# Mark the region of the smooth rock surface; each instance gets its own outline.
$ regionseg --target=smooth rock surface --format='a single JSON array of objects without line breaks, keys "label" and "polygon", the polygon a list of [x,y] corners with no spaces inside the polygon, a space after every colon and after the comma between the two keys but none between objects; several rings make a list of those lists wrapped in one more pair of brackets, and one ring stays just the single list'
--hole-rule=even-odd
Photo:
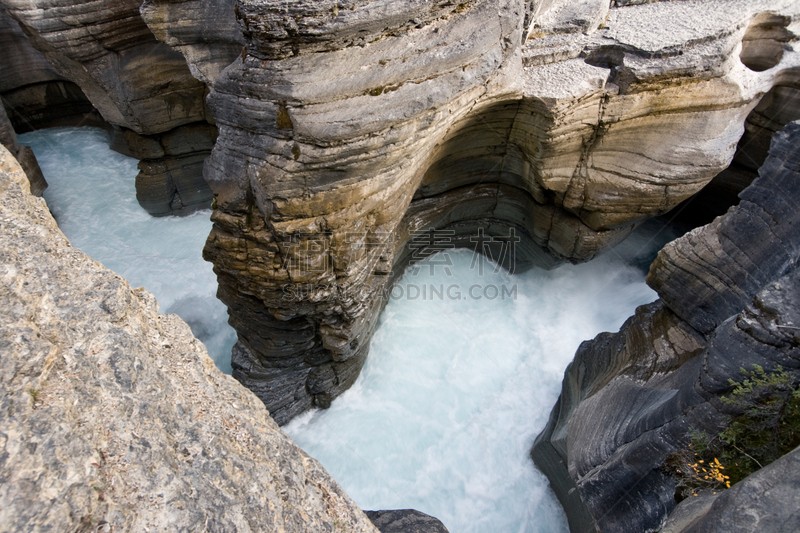
[{"label": "smooth rock surface", "polygon": [[[741,203],[709,225],[696,229],[666,246],[651,267],[648,281],[662,296],[656,303],[641,307],[617,334],[603,334],[583,344],[565,375],[561,397],[552,412],[547,428],[537,439],[531,455],[548,477],[567,511],[572,531],[636,532],[658,530],[674,506],[674,482],[660,470],[667,455],[690,442],[692,431],[718,432],[724,425],[728,409],[718,398],[731,390],[729,379],[740,379],[740,369],[757,364],[768,370],[780,365],[792,375],[800,378],[800,271],[797,267],[800,256],[800,211],[797,204],[800,192],[800,122],[792,122],[774,138],[769,156],[752,185],[743,191]],[[797,475],[789,469],[779,483],[798,484]]]},{"label": "smooth rock surface", "polygon": [[158,302],[144,289],[132,290],[126,281],[73,247],[59,231],[43,200],[30,195],[23,171],[5,148],[0,147],[0,299],[4,311],[0,317],[0,379],[2,383],[0,429],[0,479],[0,531],[285,531],[290,532],[378,531],[321,466],[292,443],[272,420],[260,400],[227,375],[221,374],[186,324],[174,315],[157,315]]}]

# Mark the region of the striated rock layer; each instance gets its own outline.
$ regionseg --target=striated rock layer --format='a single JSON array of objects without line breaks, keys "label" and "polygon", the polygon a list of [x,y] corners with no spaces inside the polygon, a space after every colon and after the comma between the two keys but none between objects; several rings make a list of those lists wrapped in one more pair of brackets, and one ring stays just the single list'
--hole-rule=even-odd
[{"label": "striated rock layer", "polygon": [[[572,531],[637,532],[658,530],[674,505],[674,482],[660,470],[667,456],[690,441],[692,431],[718,432],[725,420],[726,406],[718,398],[731,390],[728,379],[740,380],[740,369],[757,364],[770,371],[778,365],[800,378],[800,218],[800,122],[793,122],[774,138],[770,154],[754,182],[741,193],[741,203],[710,224],[689,233],[664,247],[651,267],[647,282],[659,292],[660,300],[638,309],[617,334],[603,334],[583,344],[566,372],[561,395],[544,430],[531,450],[535,463],[548,475],[568,514]],[[797,473],[786,472],[790,477],[779,482],[797,484]]]},{"label": "striated rock layer", "polygon": [[[137,182],[137,195],[142,206],[154,215],[180,213],[208,206],[212,196],[202,176],[202,161],[208,155],[216,134],[214,127],[208,127],[205,104],[206,86],[192,76],[182,55],[156,39],[139,13],[140,0],[104,1],[2,0],[5,11],[12,19],[7,22],[26,37],[12,42],[11,63],[19,64],[19,58],[35,56],[34,70],[11,78],[43,78],[36,88],[36,94],[26,92],[3,95],[7,105],[16,109],[21,121],[30,121],[33,128],[52,123],[47,118],[50,108],[60,106],[76,111],[74,103],[84,94],[106,122],[134,136],[144,136],[148,143],[160,145],[160,155],[154,158],[152,149],[142,149],[143,142],[128,143],[127,152],[143,161]],[[35,104],[41,100],[48,111],[42,118]],[[205,131],[205,139],[198,150],[196,139],[200,130]],[[73,83],[51,82],[54,74],[56,80],[68,80]],[[171,137],[169,143],[162,142],[165,136]]]},{"label": "striated rock layer", "polygon": [[[215,81],[208,100],[221,134],[206,165],[206,177],[215,195],[214,226],[204,253],[213,264],[239,340],[233,354],[234,376],[260,395],[280,424],[313,405],[324,407],[354,381],[366,357],[372,330],[394,273],[416,257],[406,244],[413,238],[416,249],[436,243],[423,232],[445,232],[447,243],[474,247],[512,268],[587,260],[623,239],[641,220],[666,212],[699,190],[731,162],[748,116],[764,95],[777,86],[795,86],[800,72],[800,53],[794,50],[798,4],[792,1],[684,1],[610,8],[602,2],[524,2],[520,0],[424,1],[241,1],[235,6],[246,49]],[[201,72],[209,63],[186,52],[187,60]],[[176,46],[192,48],[197,42],[174,33]]]},{"label": "striated rock layer", "polygon": [[0,4],[0,48],[3,52],[0,56],[0,97],[15,131],[21,133],[48,126],[85,124],[96,125],[101,120],[93,111],[92,105],[78,87],[60,75],[41,53],[29,43],[19,23],[10,16],[4,7]]},{"label": "striated rock layer", "polygon": [[43,200],[30,196],[26,176],[7,150],[0,146],[0,304],[4,310],[0,318],[0,408],[0,480],[0,531],[197,531],[378,532],[323,468],[292,443],[273,421],[261,402],[249,391],[217,369],[202,344],[193,337],[188,326],[175,315],[158,315],[156,299],[143,289],[132,290],[126,281],[73,247],[59,231]]}]

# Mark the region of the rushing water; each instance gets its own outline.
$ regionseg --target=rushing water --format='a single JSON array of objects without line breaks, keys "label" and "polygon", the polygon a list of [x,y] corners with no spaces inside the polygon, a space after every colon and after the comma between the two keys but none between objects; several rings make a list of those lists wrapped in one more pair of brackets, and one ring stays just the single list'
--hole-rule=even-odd
[{"label": "rushing water", "polygon": [[472,254],[464,250],[450,252],[450,275],[441,267],[422,263],[404,273],[383,313],[373,339],[369,358],[357,382],[325,411],[309,411],[284,428],[301,447],[320,460],[357,503],[364,509],[414,508],[440,518],[451,532],[567,532],[566,518],[542,474],[536,470],[528,454],[535,437],[543,428],[560,391],[563,373],[581,342],[603,331],[616,331],[637,306],[655,300],[656,294],[645,285],[643,269],[665,238],[656,236],[652,226],[630,237],[623,245],[588,264],[563,266],[550,271],[534,270],[513,276],[485,266],[482,276]]},{"label": "rushing water", "polygon": [[20,135],[20,142],[32,146],[49,186],[43,195],[60,228],[73,245],[130,281],[132,287],[143,286],[157,296],[162,312],[179,314],[191,327],[193,332],[206,346],[211,356],[223,371],[230,373],[230,351],[235,341],[235,332],[227,323],[227,309],[216,297],[216,278],[209,263],[202,260],[202,249],[211,227],[210,210],[199,211],[187,217],[152,217],[136,202],[135,177],[138,173],[137,160],[114,152],[108,148],[109,138],[104,130],[93,128],[53,128]]},{"label": "rushing water", "polygon": [[[563,373],[580,343],[602,331],[616,331],[637,306],[657,298],[644,282],[645,271],[655,252],[670,236],[655,224],[636,233],[620,246],[591,263],[512,275],[475,259],[469,251],[448,251],[447,262],[435,257],[406,272],[393,292],[374,335],[370,355],[357,383],[327,410],[308,412],[284,428],[308,453],[320,460],[357,503],[364,509],[414,508],[440,518],[452,533],[481,532],[567,532],[566,518],[542,474],[536,470],[528,455],[534,438],[543,427],[559,392]],[[61,228],[73,244],[130,280],[133,286],[143,285],[157,296],[164,311],[177,313],[190,323],[221,368],[230,370],[229,356],[235,335],[226,322],[225,308],[215,297],[216,281],[210,265],[201,259],[202,246],[211,227],[208,210],[186,217],[151,218],[135,201],[136,161],[108,150],[106,133],[92,128],[60,128],[21,135],[21,142],[32,145],[49,184],[45,197]]]}]

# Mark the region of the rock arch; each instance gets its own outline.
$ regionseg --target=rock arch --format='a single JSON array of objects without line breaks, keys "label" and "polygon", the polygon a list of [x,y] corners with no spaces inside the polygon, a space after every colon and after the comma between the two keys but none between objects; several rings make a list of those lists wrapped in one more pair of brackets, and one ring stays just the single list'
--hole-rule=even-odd
[{"label": "rock arch", "polygon": [[[239,340],[233,355],[234,376],[257,392],[280,424],[313,405],[324,407],[354,381],[368,353],[369,341],[393,272],[405,263],[403,248],[411,230],[452,227],[464,235],[483,222],[498,231],[513,226],[526,236],[530,259],[585,261],[619,241],[640,221],[665,212],[696,192],[731,162],[746,116],[781,74],[799,63],[797,52],[784,53],[777,67],[760,73],[746,68],[736,57],[747,26],[760,4],[722,17],[709,5],[666,2],[612,9],[598,32],[593,24],[583,33],[563,33],[563,24],[523,39],[526,2],[510,0],[481,0],[455,5],[447,1],[403,4],[402,25],[395,10],[383,12],[370,2],[349,2],[346,6],[285,2],[266,8],[254,0],[238,3],[238,18],[245,27],[246,51],[217,78],[209,98],[221,134],[204,170],[215,196],[214,226],[204,256],[212,261]],[[689,21],[704,16],[712,22],[699,29]],[[654,21],[668,27],[654,35],[647,34]]]}]

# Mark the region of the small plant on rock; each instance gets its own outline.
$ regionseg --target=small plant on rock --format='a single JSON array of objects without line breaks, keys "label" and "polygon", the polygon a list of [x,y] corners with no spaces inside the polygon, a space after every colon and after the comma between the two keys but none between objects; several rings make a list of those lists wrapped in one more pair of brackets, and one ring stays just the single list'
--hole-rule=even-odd
[{"label": "small plant on rock", "polygon": [[741,369],[742,381],[729,380],[733,390],[720,399],[735,412],[729,419],[725,429],[712,436],[705,433],[695,433],[687,447],[670,455],[665,464],[667,472],[676,480],[677,490],[676,497],[680,500],[704,491],[715,491],[727,488],[800,445],[800,384],[779,365],[774,371],[768,372],[758,365],[753,365],[752,370]]}]

